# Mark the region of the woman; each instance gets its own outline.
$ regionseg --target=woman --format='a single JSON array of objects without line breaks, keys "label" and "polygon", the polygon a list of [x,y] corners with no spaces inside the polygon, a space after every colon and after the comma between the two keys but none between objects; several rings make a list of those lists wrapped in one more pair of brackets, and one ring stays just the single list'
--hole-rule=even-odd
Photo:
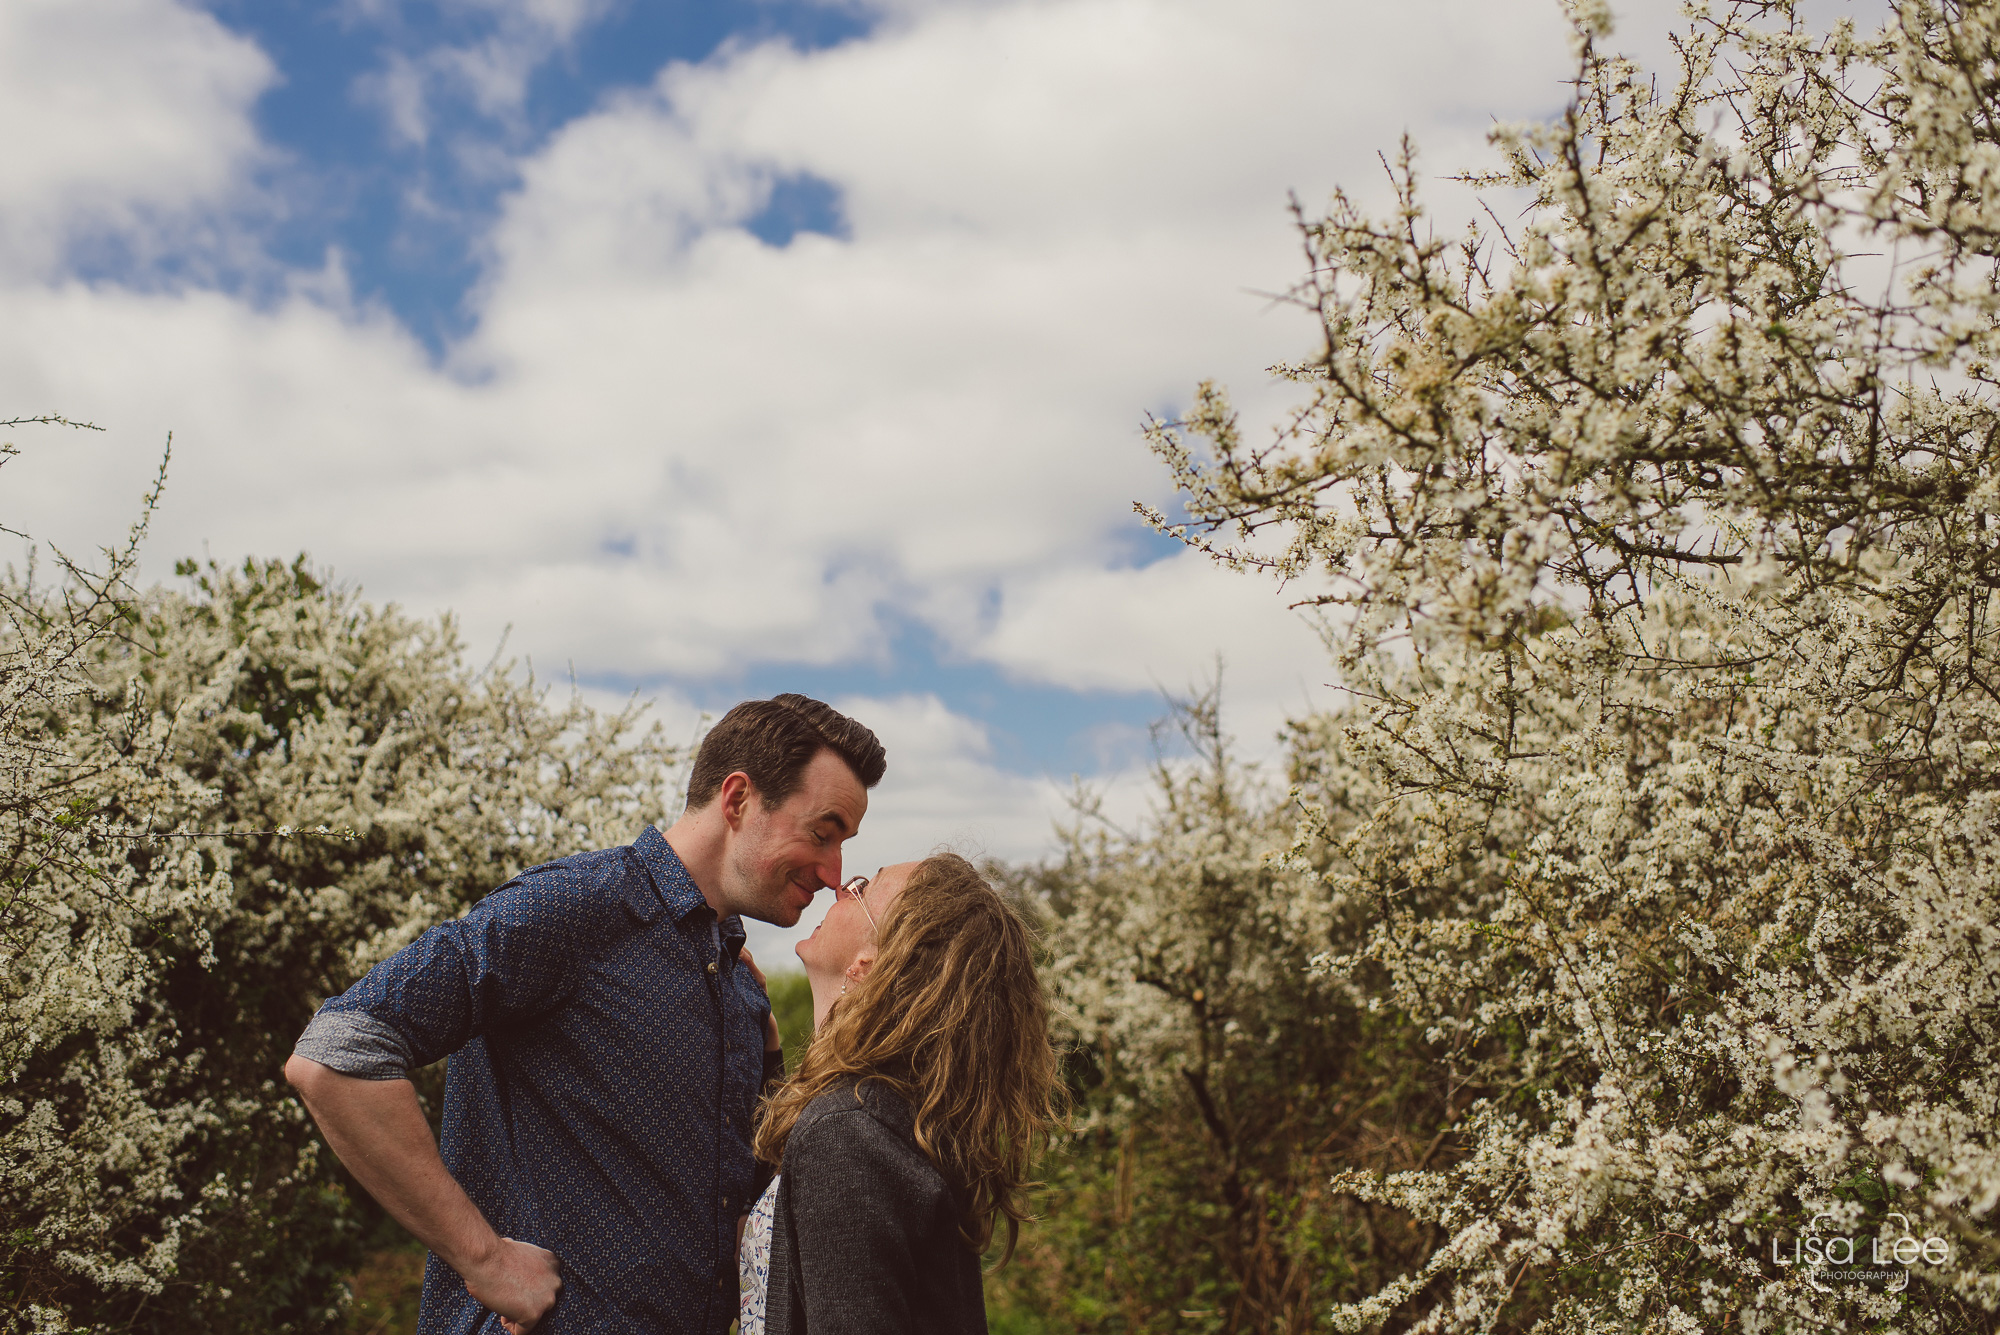
[{"label": "woman", "polygon": [[1055,1061],[1029,931],[965,858],[945,853],[844,885],[818,930],[797,949],[813,989],[816,1032],[797,1076],[768,1103],[756,1140],[757,1154],[780,1170],[745,1228],[741,1335],[842,1335],[846,1332],[985,1332],[980,1256],[1003,1218],[1009,1255],[1018,1235],[1031,1148],[1052,1125]]}]

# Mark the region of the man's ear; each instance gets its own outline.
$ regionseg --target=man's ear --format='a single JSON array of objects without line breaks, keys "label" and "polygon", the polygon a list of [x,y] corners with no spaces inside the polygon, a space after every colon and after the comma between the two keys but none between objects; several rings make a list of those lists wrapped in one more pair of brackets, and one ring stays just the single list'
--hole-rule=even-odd
[{"label": "man's ear", "polygon": [[732,830],[740,829],[748,813],[756,791],[748,775],[740,770],[726,776],[721,785],[717,797],[724,820]]}]

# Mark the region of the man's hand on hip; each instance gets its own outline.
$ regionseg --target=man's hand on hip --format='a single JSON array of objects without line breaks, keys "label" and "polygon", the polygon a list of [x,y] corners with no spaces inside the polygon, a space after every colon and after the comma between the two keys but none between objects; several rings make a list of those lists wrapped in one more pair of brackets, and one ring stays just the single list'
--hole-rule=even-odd
[{"label": "man's hand on hip", "polygon": [[551,1310],[561,1287],[561,1267],[557,1255],[536,1245],[502,1237],[491,1255],[468,1267],[462,1276],[470,1296],[499,1316],[509,1335],[528,1335]]},{"label": "man's hand on hip", "polygon": [[556,1255],[536,1245],[500,1237],[445,1167],[412,1085],[407,1079],[371,1080],[345,1075],[296,1054],[286,1063],[286,1076],[310,1110],[331,1148],[365,1189],[462,1279],[472,1297],[500,1316],[510,1332],[529,1332],[551,1310],[561,1286],[560,1265]]}]

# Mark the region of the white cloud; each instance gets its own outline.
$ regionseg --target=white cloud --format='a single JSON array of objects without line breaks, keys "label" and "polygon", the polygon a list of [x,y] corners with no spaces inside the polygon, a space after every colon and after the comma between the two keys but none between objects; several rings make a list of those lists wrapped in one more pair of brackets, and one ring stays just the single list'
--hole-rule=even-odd
[{"label": "white cloud", "polygon": [[429,72],[418,62],[401,52],[392,51],[386,55],[381,68],[359,77],[353,85],[353,95],[361,104],[375,108],[384,118],[393,141],[412,146],[425,144],[430,134],[430,114],[427,81]]},{"label": "white cloud", "polygon": [[999,664],[1022,679],[1079,689],[1160,690],[1179,695],[1213,676],[1219,660],[1228,696],[1235,704],[1232,728],[1260,749],[1287,716],[1307,709],[1331,675],[1326,648],[1306,616],[1288,606],[1300,593],[1288,595],[1263,577],[1228,571],[1199,553],[1188,551],[1141,568],[1049,571],[1006,585],[991,623],[967,637],[979,658]]},{"label": "white cloud", "polygon": [[[480,116],[512,125],[521,121],[532,77],[543,64],[567,50],[586,27],[606,16],[614,6],[611,0],[447,0],[443,6],[459,16],[485,20],[485,31],[468,41],[437,44],[421,51],[387,50],[380,68],[363,75],[352,85],[355,98],[381,112],[395,142],[420,146],[429,140],[439,105],[464,101]],[[400,28],[400,5],[393,0],[359,0],[346,5],[348,20],[394,31]]]},{"label": "white cloud", "polygon": [[7,127],[6,171],[0,174],[0,273],[41,275],[75,243],[109,236],[143,251],[155,251],[180,236],[191,219],[240,190],[246,171],[265,156],[246,113],[277,75],[264,53],[197,8],[169,0],[12,0],[0,9],[0,125]]},{"label": "white cloud", "polygon": [[[1147,0],[1079,0],[927,11],[877,39],[807,54],[772,44],[664,73],[652,95],[625,98],[571,127],[525,168],[525,184],[498,231],[480,331],[459,355],[563,414],[550,433],[590,441],[589,464],[566,475],[579,501],[604,494],[610,478],[645,511],[616,518],[652,535],[651,559],[638,578],[678,589],[693,575],[728,590],[740,643],[797,640],[847,655],[874,599],[939,610],[978,601],[1004,579],[1043,579],[1102,561],[1134,495],[1157,495],[1162,480],[1135,437],[1142,412],[1182,400],[1202,373],[1223,372],[1258,400],[1265,365],[1311,344],[1310,326],[1288,311],[1269,312],[1244,289],[1283,287],[1297,262],[1281,209],[1289,185],[1316,195],[1337,174],[1374,179],[1373,149],[1422,119],[1447,161],[1474,153],[1462,108],[1477,101],[1551,104],[1562,53],[1552,22],[1522,24],[1508,5],[1468,22],[1461,7],[1262,4],[1228,7]],[[726,225],[754,209],[760,180],[807,170],[842,187],[853,241],[808,237],[777,251]],[[758,597],[754,561],[740,584],[715,536],[762,529],[824,577],[817,626],[790,599]],[[1371,49],[1344,80],[1325,77],[1328,51]],[[1405,95],[1414,69],[1448,71],[1427,101]],[[1518,87],[1540,39],[1544,80]]]},{"label": "white cloud", "polygon": [[[1181,557],[1129,569],[1132,499],[1164,500],[1164,478],[1137,435],[1145,412],[1172,409],[1206,375],[1229,381],[1253,420],[1283,398],[1263,369],[1312,346],[1310,322],[1251,294],[1284,287],[1300,262],[1283,206],[1293,188],[1311,205],[1340,180],[1379,196],[1377,152],[1410,128],[1437,174],[1477,161],[1487,116],[1527,117],[1555,106],[1568,60],[1553,4],[1332,0],[997,0],[979,5],[899,5],[876,36],[805,54],[777,43],[736,49],[605,103],[520,164],[522,185],[490,238],[476,331],[439,367],[384,314],[344,299],[335,265],[267,308],[199,288],[153,294],[24,275],[52,240],[222,199],[259,152],[248,106],[273,75],[261,55],[198,12],[160,0],[25,1],[0,12],[0,110],[55,145],[0,187],[1,383],[16,412],[56,410],[114,425],[111,437],[64,439],[8,466],[3,521],[84,546],[120,532],[168,427],[179,443],[155,556],[313,553],[378,598],[460,611],[477,654],[507,627],[545,674],[727,676],[754,662],[838,663],[886,656],[884,610],[925,623],[954,651],[1031,681],[1094,688],[1182,687],[1220,652],[1228,659],[1237,731],[1254,742],[1313,688],[1323,657],[1268,585]],[[1002,773],[974,724],[922,698],[884,703],[922,784],[883,790],[867,835],[919,851],[964,829],[1010,854],[1043,837],[1054,787]],[[778,175],[800,171],[840,187],[852,236],[768,247],[740,228]],[[581,2],[522,19],[544,52],[596,12]],[[515,67],[493,56],[478,95],[504,111]],[[400,94],[411,135],[427,132],[416,85]]]}]

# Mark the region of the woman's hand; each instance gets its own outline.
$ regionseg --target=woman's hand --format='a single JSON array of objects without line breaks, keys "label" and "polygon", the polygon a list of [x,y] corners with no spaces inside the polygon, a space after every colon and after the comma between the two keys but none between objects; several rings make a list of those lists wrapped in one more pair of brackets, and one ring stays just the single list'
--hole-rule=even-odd
[{"label": "woman's hand", "polygon": [[[738,957],[739,963],[747,968],[760,987],[764,989],[768,999],[768,986],[764,975],[756,963],[752,954],[746,947],[739,950]],[[782,1045],[780,1034],[774,1014],[767,1013],[765,1051],[770,1052],[780,1051]]]}]

